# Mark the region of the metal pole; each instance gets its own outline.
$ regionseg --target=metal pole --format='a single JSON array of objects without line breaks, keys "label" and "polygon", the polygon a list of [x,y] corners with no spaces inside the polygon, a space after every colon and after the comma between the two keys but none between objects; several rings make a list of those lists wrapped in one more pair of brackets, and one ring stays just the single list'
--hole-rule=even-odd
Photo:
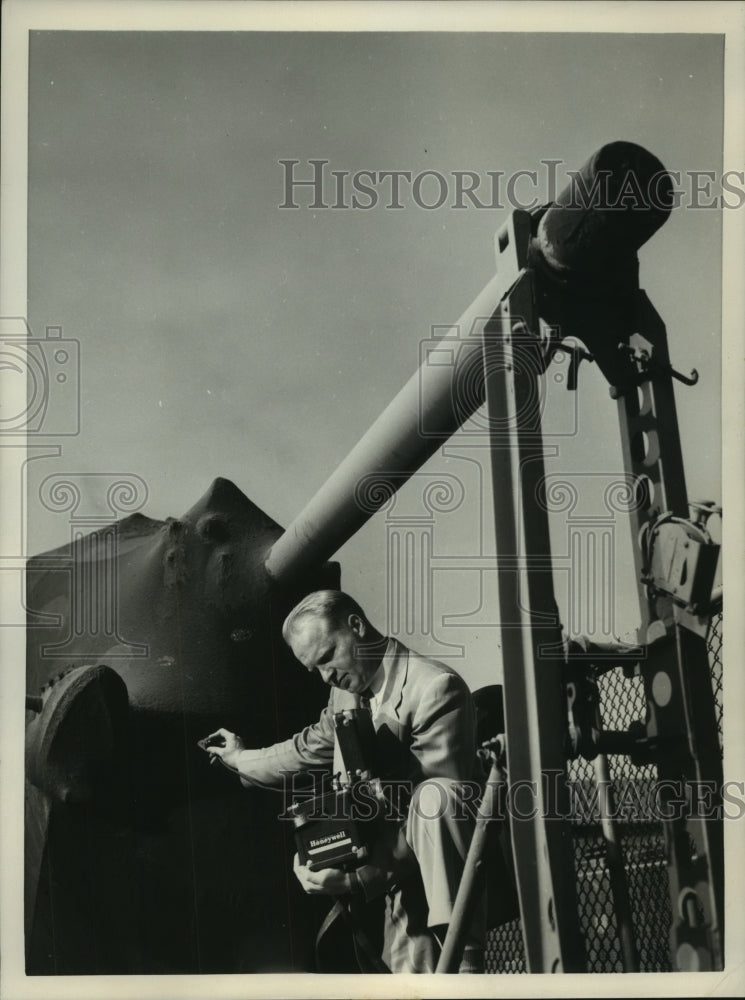
[{"label": "metal pole", "polygon": [[284,582],[331,557],[413,473],[417,471],[483,402],[483,383],[468,381],[468,391],[464,391],[460,381],[480,355],[482,348],[481,329],[493,314],[513,278],[510,273],[495,275],[455,324],[459,339],[453,364],[429,364],[426,359],[335,471],[273,546],[266,561],[266,570],[275,581]]},{"label": "metal pole", "polygon": [[450,921],[436,969],[437,973],[457,973],[462,956],[465,938],[475,906],[484,890],[483,871],[487,843],[488,825],[494,818],[500,789],[504,784],[504,774],[495,755],[477,816],[473,835],[465,863],[463,873],[453,908]]},{"label": "metal pole", "polygon": [[598,791],[598,802],[601,820],[601,825],[606,847],[606,856],[622,953],[623,968],[625,972],[639,972],[639,958],[635,937],[622,848],[615,820],[615,797],[611,781],[607,757],[601,753],[593,761]]},{"label": "metal pole", "polygon": [[[456,322],[458,345],[452,363],[427,364],[427,359],[269,551],[265,565],[272,580],[283,583],[331,557],[484,402],[483,382],[469,377],[481,350],[483,328],[523,269],[533,260],[563,281],[577,277],[579,282],[569,290],[570,298],[585,299],[599,279],[612,282],[629,262],[636,263],[635,252],[665,220],[672,204],[672,179],[657,158],[637,144],[616,141],[601,148],[576,173],[573,180],[543,215],[534,240],[530,213],[514,210],[496,237],[498,272]],[[634,175],[633,191],[641,194],[641,206],[628,196],[629,176]]]}]

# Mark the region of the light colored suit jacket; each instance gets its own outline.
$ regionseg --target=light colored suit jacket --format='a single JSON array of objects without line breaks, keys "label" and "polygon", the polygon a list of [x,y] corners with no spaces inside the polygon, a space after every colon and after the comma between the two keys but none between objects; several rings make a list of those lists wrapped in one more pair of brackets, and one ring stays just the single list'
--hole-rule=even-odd
[{"label": "light colored suit jacket", "polygon": [[[474,777],[476,764],[475,713],[470,691],[464,680],[451,668],[415,653],[395,639],[390,639],[382,661],[383,683],[376,698],[378,706],[372,715],[377,737],[381,778],[407,779],[415,786],[426,778],[435,777],[467,780]],[[241,756],[241,772],[248,783],[275,786],[281,784],[285,774],[333,765],[335,742],[333,713],[356,706],[356,697],[340,689],[332,689],[328,704],[317,721],[289,739],[259,750],[245,751]]]},{"label": "light colored suit jacket", "polygon": [[[413,652],[394,639],[390,639],[382,663],[383,681],[377,692],[373,712],[380,778],[406,783],[396,796],[398,807],[404,806],[415,787],[428,778],[473,780],[477,772],[475,713],[472,697],[464,680],[451,668]],[[245,750],[241,755],[240,771],[242,783],[274,786],[281,785],[286,775],[318,768],[341,769],[335,762],[336,739],[333,713],[358,706],[359,698],[340,689],[332,689],[328,704],[317,721],[289,739],[259,750]],[[411,873],[417,862],[406,840],[406,819],[386,823],[374,845],[371,863],[359,866],[357,874],[366,899],[370,900],[394,888]]]}]

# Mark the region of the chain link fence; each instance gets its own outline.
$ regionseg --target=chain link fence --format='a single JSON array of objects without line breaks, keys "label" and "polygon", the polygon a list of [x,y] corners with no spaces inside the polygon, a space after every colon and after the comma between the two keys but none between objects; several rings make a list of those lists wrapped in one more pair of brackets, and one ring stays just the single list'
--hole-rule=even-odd
[{"label": "chain link fence", "polygon": [[[644,793],[656,780],[657,773],[655,765],[636,766],[624,755],[608,756],[610,775],[620,821],[616,824],[622,850],[640,972],[672,971],[668,936],[672,921],[662,825],[645,817],[638,804],[644,802]],[[573,836],[579,925],[584,938],[588,972],[623,972],[622,950],[603,838],[596,806],[576,810],[570,820]],[[627,730],[631,722],[645,718],[646,708],[642,678],[627,678],[620,667],[599,677],[600,703],[604,729]],[[518,973],[527,972],[520,919],[491,931],[486,946],[486,973]],[[707,642],[721,748],[723,716],[722,673],[723,619],[720,612],[711,619]],[[585,792],[577,800],[591,803],[596,780],[594,764],[580,758],[568,764],[568,778]]]}]

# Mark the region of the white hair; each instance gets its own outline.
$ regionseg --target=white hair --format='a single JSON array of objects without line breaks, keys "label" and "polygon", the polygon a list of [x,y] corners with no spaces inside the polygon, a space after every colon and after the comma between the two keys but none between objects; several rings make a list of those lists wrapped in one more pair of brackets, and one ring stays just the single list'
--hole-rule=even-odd
[{"label": "white hair", "polygon": [[346,593],[335,590],[320,590],[311,593],[304,598],[290,611],[282,626],[282,635],[285,642],[289,642],[289,636],[296,631],[301,621],[307,617],[311,617],[323,620],[332,625],[339,626],[346,623],[350,615],[358,615],[364,622],[368,621],[364,612],[358,603]]}]

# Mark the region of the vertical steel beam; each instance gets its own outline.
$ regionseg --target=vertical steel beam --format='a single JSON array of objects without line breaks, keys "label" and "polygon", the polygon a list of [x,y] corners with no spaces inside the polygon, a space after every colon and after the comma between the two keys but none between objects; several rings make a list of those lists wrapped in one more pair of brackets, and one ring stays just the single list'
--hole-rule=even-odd
[{"label": "vertical steel beam", "polygon": [[[674,968],[692,971],[723,968],[723,835],[721,813],[722,770],[715,706],[705,635],[694,616],[667,594],[646,586],[645,561],[640,546],[634,549],[642,624],[639,639],[642,644],[667,634],[670,640],[655,647],[641,667],[647,705],[646,739],[657,766],[663,827],[665,837],[672,909],[671,948]],[[671,375],[664,370],[670,361],[664,324],[643,292],[638,292],[636,326],[655,362],[653,378],[623,392],[618,403],[625,471],[633,473],[637,486],[637,504],[631,515],[634,538],[664,511],[688,520],[689,511]],[[707,810],[681,807],[680,796],[687,788],[707,788]]]},{"label": "vertical steel beam", "polygon": [[539,380],[544,367],[539,338],[539,319],[535,305],[533,273],[525,270],[485,330],[484,355],[487,410],[490,433],[504,679],[504,696],[509,776],[512,836],[528,971],[533,972],[585,971],[585,961],[579,928],[571,831],[565,818],[568,813],[561,631],[554,597],[547,509],[538,500],[544,469]]}]

